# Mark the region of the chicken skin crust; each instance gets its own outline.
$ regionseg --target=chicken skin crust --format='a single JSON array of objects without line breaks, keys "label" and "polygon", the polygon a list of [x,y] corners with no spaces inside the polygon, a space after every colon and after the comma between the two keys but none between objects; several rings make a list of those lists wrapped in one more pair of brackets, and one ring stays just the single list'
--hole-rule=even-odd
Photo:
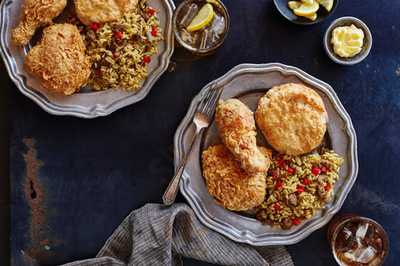
[{"label": "chicken skin crust", "polygon": [[61,93],[68,95],[72,94],[80,89],[80,87],[86,83],[89,77],[91,64],[89,59],[85,54],[85,46],[77,27],[70,24],[56,24],[44,29],[42,38],[39,44],[33,47],[29,52],[25,59],[25,67],[29,73],[38,78],[42,87],[50,91]]},{"label": "chicken skin crust", "polygon": [[258,126],[269,143],[276,150],[281,153],[295,156],[307,153],[319,146],[322,141],[326,131],[326,127],[328,116],[322,99],[316,91],[304,85],[295,83],[289,83],[271,88],[264,96],[260,98],[256,112],[256,121]]},{"label": "chicken skin crust", "polygon": [[14,44],[22,46],[27,44],[31,39],[38,27],[46,26],[52,24],[52,19],[58,16],[65,8],[67,4],[67,0],[25,0],[25,1],[22,7],[22,11],[21,20],[17,27],[12,31],[12,40]]},{"label": "chicken skin crust", "polygon": [[76,13],[81,22],[89,26],[92,23],[103,23],[108,22],[115,21],[121,18],[125,12],[131,11],[136,8],[138,4],[138,0],[75,0],[75,7]]},{"label": "chicken skin crust", "polygon": [[[243,170],[239,163],[228,149],[224,145],[220,144],[218,145],[211,146],[202,152],[202,161],[203,173],[209,193],[215,198],[218,203],[227,209],[234,211],[242,211],[249,210],[261,204],[265,198],[266,192],[266,174],[258,173],[252,175]],[[271,151],[263,147],[259,147],[260,151],[266,156],[271,158]]]},{"label": "chicken skin crust", "polygon": [[261,173],[265,174],[267,172],[270,165],[270,160],[263,155],[258,148],[256,142],[256,128],[253,113],[247,106],[237,99],[229,99],[225,101],[220,101],[216,109],[215,119],[222,141],[225,145],[232,153],[235,158],[239,161],[242,168],[250,174],[257,173]]}]

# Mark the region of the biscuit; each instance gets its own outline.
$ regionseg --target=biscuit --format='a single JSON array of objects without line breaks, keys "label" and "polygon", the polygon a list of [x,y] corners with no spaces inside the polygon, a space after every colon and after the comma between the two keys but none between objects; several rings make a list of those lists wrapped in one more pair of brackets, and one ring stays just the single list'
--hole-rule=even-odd
[{"label": "biscuit", "polygon": [[260,98],[255,115],[257,124],[270,145],[280,153],[291,155],[299,155],[307,153],[313,150],[322,142],[326,129],[328,117],[322,98],[313,89],[301,84],[289,83],[271,88],[264,96]]}]

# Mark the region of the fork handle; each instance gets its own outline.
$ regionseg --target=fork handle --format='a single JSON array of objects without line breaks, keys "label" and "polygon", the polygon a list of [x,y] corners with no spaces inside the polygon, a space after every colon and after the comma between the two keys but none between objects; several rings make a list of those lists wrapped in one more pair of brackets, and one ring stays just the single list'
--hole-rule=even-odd
[{"label": "fork handle", "polygon": [[177,171],[172,179],[169,184],[162,198],[165,205],[172,205],[175,201],[177,194],[179,190],[179,186],[180,180],[186,165],[187,160],[191,152],[193,145],[196,141],[202,130],[198,130],[196,126],[196,131],[191,143],[188,151],[185,155]]},{"label": "fork handle", "polygon": [[182,175],[185,168],[186,163],[181,163],[181,164],[178,170],[170,182],[163,196],[163,203],[166,205],[172,205],[175,201],[179,188],[180,179]]}]

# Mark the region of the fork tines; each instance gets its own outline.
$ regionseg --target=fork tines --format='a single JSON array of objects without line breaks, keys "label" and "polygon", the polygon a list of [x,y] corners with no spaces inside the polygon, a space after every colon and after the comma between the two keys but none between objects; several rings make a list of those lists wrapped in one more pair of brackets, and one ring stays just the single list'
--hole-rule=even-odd
[{"label": "fork tines", "polygon": [[213,114],[214,110],[222,92],[222,89],[219,87],[211,86],[206,92],[203,98],[199,104],[196,111],[208,116],[209,118]]}]

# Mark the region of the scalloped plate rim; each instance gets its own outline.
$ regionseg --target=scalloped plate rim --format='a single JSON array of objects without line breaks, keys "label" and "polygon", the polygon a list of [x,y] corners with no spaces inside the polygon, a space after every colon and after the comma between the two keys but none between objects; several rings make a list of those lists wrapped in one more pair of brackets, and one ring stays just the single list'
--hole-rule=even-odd
[{"label": "scalloped plate rim", "polygon": [[196,105],[202,97],[206,90],[211,87],[226,84],[237,75],[244,72],[253,72],[278,71],[285,74],[293,74],[305,81],[312,84],[325,93],[336,109],[346,125],[346,133],[350,138],[349,142],[350,148],[350,172],[346,185],[335,205],[326,211],[325,215],[316,220],[306,228],[285,236],[261,235],[256,235],[249,231],[241,231],[207,213],[201,206],[199,200],[196,200],[197,195],[190,191],[190,187],[188,187],[189,178],[184,171],[180,186],[180,190],[191,206],[200,221],[206,226],[226,236],[232,240],[256,246],[285,245],[295,244],[308,237],[311,233],[327,224],[335,213],[339,211],[348,195],[357,177],[358,171],[357,141],[356,134],[349,115],[344,108],[337,95],[331,86],[324,82],[312,76],[296,67],[286,65],[279,63],[268,63],[266,64],[242,64],[238,65],[219,78],[207,84],[193,99],[186,115],[178,127],[174,137],[174,163],[176,169],[182,154],[182,139],[185,129],[191,122],[190,118],[193,114]]}]

